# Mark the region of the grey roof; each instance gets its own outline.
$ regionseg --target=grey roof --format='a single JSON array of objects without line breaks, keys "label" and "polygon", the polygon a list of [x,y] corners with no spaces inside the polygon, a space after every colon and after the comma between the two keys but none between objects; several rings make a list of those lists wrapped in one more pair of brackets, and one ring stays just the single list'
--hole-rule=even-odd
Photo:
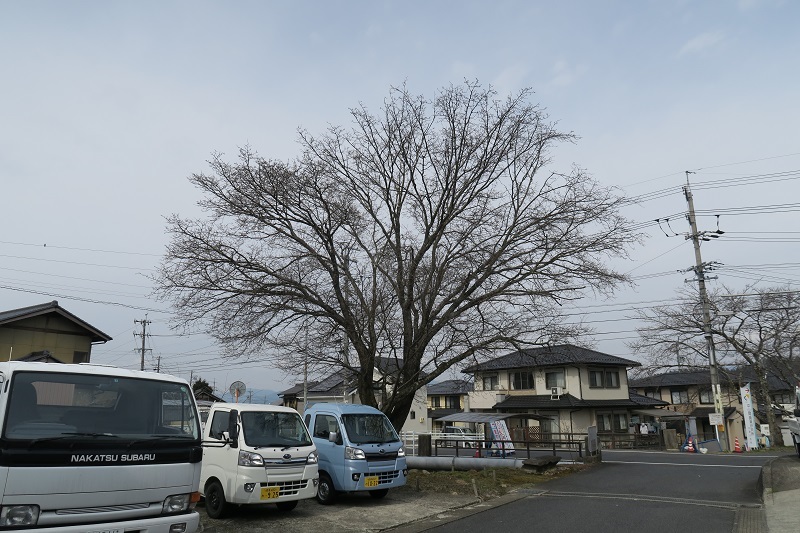
[{"label": "grey roof", "polygon": [[530,418],[540,420],[548,420],[552,417],[541,415],[522,413],[493,413],[471,412],[459,412],[438,419],[439,422],[460,422],[477,423],[490,422],[515,417]]},{"label": "grey roof", "polygon": [[570,394],[564,394],[554,399],[551,395],[521,395],[509,396],[504,400],[494,405],[493,409],[558,409],[591,408],[618,407],[633,408],[650,406],[669,405],[668,402],[645,397],[631,392],[632,396],[627,399],[595,400],[580,399]]},{"label": "grey roof", "polygon": [[427,385],[427,395],[463,395],[473,391],[474,387],[472,382],[467,380],[449,380],[438,383]]},{"label": "grey roof", "polygon": [[[710,368],[696,370],[687,370],[664,373],[648,377],[630,380],[629,387],[642,388],[672,387],[704,385],[711,385]],[[720,384],[737,387],[742,383],[758,381],[755,370],[748,366],[733,368],[720,368]],[[768,386],[771,391],[786,390],[793,390],[794,386],[770,372],[767,377]]]},{"label": "grey roof", "polygon": [[103,332],[64,309],[55,300],[47,303],[0,312],[0,326],[10,324],[25,319],[52,313],[57,314],[75,323],[86,330],[91,335],[91,342],[107,342],[113,339]]},{"label": "grey roof", "polygon": [[614,356],[586,348],[566,344],[534,348],[518,351],[481,363],[465,368],[462,372],[471,373],[482,371],[521,368],[573,365],[588,365],[632,367],[642,365],[639,362]]}]

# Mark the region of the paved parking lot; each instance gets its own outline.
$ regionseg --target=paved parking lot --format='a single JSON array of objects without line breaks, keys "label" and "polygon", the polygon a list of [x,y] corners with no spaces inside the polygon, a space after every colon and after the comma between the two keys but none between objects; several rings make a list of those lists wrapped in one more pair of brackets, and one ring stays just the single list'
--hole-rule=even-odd
[{"label": "paved parking lot", "polygon": [[229,517],[221,520],[211,520],[206,514],[202,502],[198,507],[201,518],[201,531],[209,533],[252,533],[272,530],[284,533],[316,533],[375,532],[444,513],[451,509],[468,506],[478,502],[474,497],[419,492],[407,486],[391,490],[383,500],[376,500],[363,493],[341,495],[335,504],[330,506],[322,506],[313,499],[301,501],[293,511],[287,513],[279,512],[274,505],[254,506],[235,508]]}]

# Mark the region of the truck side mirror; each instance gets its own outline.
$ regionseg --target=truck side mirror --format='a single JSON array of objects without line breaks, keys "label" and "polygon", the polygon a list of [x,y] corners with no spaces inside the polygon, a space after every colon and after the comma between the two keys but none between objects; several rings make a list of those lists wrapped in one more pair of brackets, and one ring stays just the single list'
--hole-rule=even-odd
[{"label": "truck side mirror", "polygon": [[231,448],[238,448],[238,410],[230,410],[229,416],[228,427],[228,438]]}]

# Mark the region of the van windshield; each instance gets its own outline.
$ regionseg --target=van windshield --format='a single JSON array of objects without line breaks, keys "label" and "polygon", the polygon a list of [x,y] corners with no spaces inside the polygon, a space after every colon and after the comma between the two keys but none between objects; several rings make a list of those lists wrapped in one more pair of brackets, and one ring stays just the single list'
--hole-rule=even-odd
[{"label": "van windshield", "polygon": [[245,443],[253,448],[270,447],[295,447],[308,446],[312,444],[304,423],[298,414],[289,412],[249,411],[240,411],[242,426],[242,431]]},{"label": "van windshield", "polygon": [[154,380],[90,374],[47,372],[17,372],[13,376],[10,386],[2,434],[4,439],[44,442],[52,440],[120,438],[138,440],[153,438],[199,439],[199,425],[191,391],[186,384]]},{"label": "van windshield", "polygon": [[379,444],[399,441],[397,434],[386,416],[382,414],[346,414],[341,417],[350,441],[355,444],[367,444],[372,443]]}]

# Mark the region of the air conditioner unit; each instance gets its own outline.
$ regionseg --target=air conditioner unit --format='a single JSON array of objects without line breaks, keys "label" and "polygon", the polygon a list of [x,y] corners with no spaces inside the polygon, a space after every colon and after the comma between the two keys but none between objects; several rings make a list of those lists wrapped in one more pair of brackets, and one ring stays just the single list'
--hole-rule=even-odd
[{"label": "air conditioner unit", "polygon": [[558,387],[551,387],[551,399],[559,399],[560,397],[563,393],[563,389],[564,388],[556,386]]}]

